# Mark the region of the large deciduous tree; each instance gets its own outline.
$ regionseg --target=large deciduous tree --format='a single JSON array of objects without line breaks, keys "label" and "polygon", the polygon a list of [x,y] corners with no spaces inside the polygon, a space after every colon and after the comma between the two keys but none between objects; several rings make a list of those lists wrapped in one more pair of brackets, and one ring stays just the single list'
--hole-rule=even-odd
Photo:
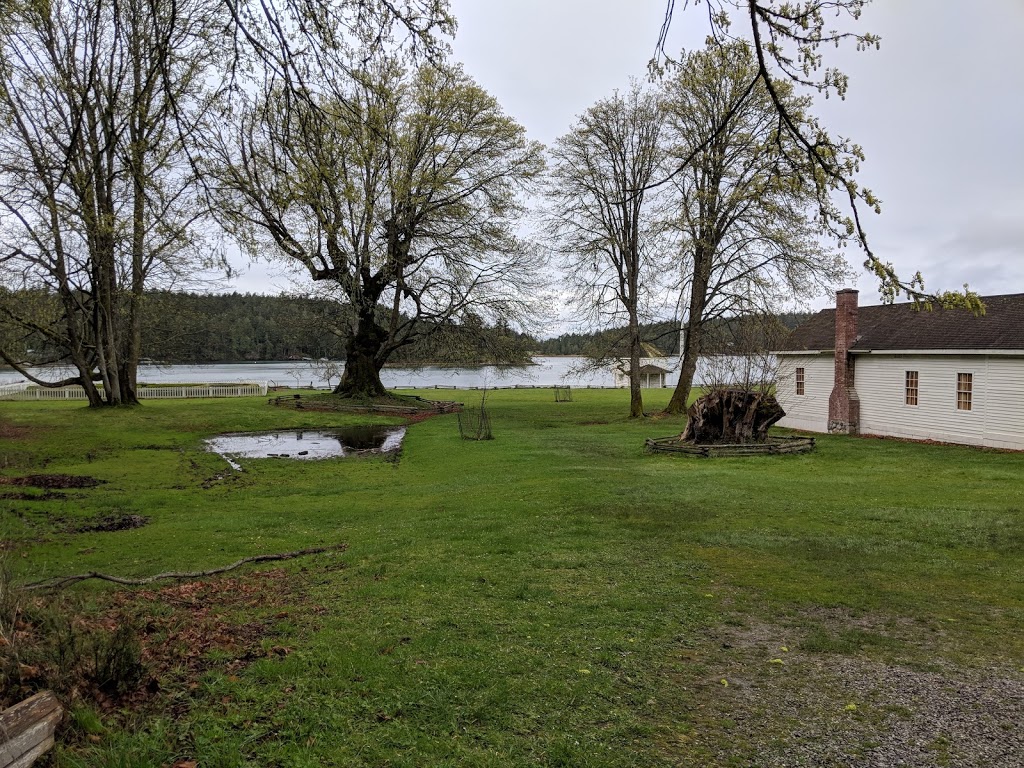
[{"label": "large deciduous tree", "polygon": [[655,194],[649,187],[658,174],[662,160],[663,111],[657,95],[634,84],[625,94],[617,94],[590,107],[567,134],[559,138],[551,152],[553,164],[547,188],[547,227],[570,278],[570,286],[579,309],[599,321],[620,318],[626,321],[630,379],[630,416],[643,416],[640,371],[642,352],[641,322],[647,319],[644,312],[657,282],[656,264],[659,227],[652,210]]},{"label": "large deciduous tree", "polygon": [[[823,248],[821,235],[829,233],[821,211],[836,214],[817,180],[816,169],[808,164],[804,153],[780,127],[771,97],[758,80],[751,92],[747,91],[758,66],[746,43],[718,44],[684,56],[674,76],[664,86],[671,160],[687,159],[687,164],[671,176],[672,204],[676,210],[669,223],[680,235],[684,343],[680,377],[667,409],[671,413],[684,413],[699,355],[715,351],[705,346],[705,324],[726,315],[771,311],[780,299],[805,298],[832,287],[846,272],[842,257]],[[805,114],[806,100],[793,99],[788,84],[775,84],[787,110],[805,131],[818,130]],[[859,157],[847,151],[848,162],[855,162]]]},{"label": "large deciduous tree", "polygon": [[[695,11],[705,13],[711,41],[720,45],[745,39],[750,45],[755,61],[745,92],[752,99],[756,87],[765,90],[777,120],[779,133],[800,150],[824,201],[834,192],[846,200],[845,206],[826,205],[820,212],[822,223],[838,241],[854,240],[865,254],[864,267],[878,279],[880,291],[887,301],[894,301],[901,293],[927,306],[963,307],[978,312],[984,309],[976,293],[969,290],[927,292],[920,271],[907,280],[899,277],[892,264],[882,260],[871,250],[862,217],[864,210],[877,210],[878,202],[871,190],[857,182],[857,162],[851,162],[850,145],[821,131],[815,122],[806,120],[805,106],[795,109],[783,83],[801,92],[845,97],[849,78],[835,66],[827,66],[824,50],[852,43],[859,50],[879,47],[881,38],[850,23],[858,21],[871,0],[705,0],[693,4]],[[676,15],[676,0],[666,0],[664,19],[651,64],[652,73],[661,74],[679,64],[666,54],[669,32]],[[677,168],[684,168],[696,157],[697,147],[692,155],[677,160]],[[723,118],[716,127],[724,131],[726,122]]]},{"label": "large deciduous tree", "polygon": [[360,71],[352,69],[306,84],[315,89],[298,98],[278,80],[272,80],[211,147],[218,206],[225,224],[254,255],[272,253],[304,268],[311,279],[331,288],[342,305],[348,321],[345,372],[335,393],[358,398],[386,395],[378,374],[391,355],[423,334],[469,312],[488,320],[515,319],[527,311],[536,274],[533,252],[515,235],[514,226],[524,211],[521,196],[544,169],[540,146],[526,138],[524,129],[502,111],[497,101],[455,66],[446,64],[409,69],[381,57]]},{"label": "large deciduous tree", "polygon": [[[74,383],[84,387],[91,405],[135,404],[136,369],[141,335],[141,305],[144,289],[158,274],[170,283],[186,261],[193,268],[199,236],[194,226],[202,211],[191,194],[192,180],[184,154],[183,139],[193,132],[207,107],[207,75],[214,56],[208,32],[214,19],[199,0],[168,4],[136,0],[108,3],[91,0],[16,3],[11,9],[0,44],[0,203],[5,247],[0,252],[0,278],[4,292],[0,310],[5,322],[43,340],[50,361],[70,365],[71,376],[56,382],[29,373],[17,344],[0,347],[0,358],[40,385],[53,386]],[[45,321],[24,298],[39,295],[47,306],[59,308],[59,317]]]}]

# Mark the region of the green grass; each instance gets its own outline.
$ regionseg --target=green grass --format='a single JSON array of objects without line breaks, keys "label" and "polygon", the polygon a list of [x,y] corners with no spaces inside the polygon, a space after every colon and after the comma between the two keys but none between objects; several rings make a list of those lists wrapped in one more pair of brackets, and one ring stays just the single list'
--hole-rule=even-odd
[{"label": "green grass", "polygon": [[[237,668],[213,654],[194,688],[168,690],[177,706],[159,700],[136,719],[104,713],[101,742],[75,741],[57,751],[57,765],[155,766],[191,756],[208,766],[529,766],[702,765],[693,737],[727,744],[731,725],[703,708],[728,662],[713,634],[727,627],[763,631],[811,657],[849,656],[923,668],[940,661],[964,670],[1021,666],[1024,612],[1024,455],[955,447],[823,436],[812,455],[703,460],[643,453],[643,439],[681,430],[677,420],[629,420],[627,392],[575,390],[573,403],[555,403],[550,390],[490,392],[494,442],[461,441],[453,415],[411,425],[400,460],[248,461],[242,474],[230,473],[221,458],[202,451],[201,438],[222,432],[366,422],[366,416],[273,409],[263,400],[151,401],[137,410],[91,411],[78,404],[1,403],[0,420],[30,431],[0,444],[0,466],[7,475],[38,472],[92,475],[107,482],[51,501],[0,500],[0,532],[12,545],[7,557],[20,581],[91,570],[131,575],[215,567],[249,555],[345,542],[349,551],[288,563],[299,598],[293,610],[272,601],[231,615],[271,621],[274,633],[263,642],[289,649]],[[113,512],[149,516],[148,526],[119,532],[70,534],[71,525]],[[73,588],[101,606],[112,589],[92,582]],[[668,390],[644,394],[651,411],[667,402]]]}]

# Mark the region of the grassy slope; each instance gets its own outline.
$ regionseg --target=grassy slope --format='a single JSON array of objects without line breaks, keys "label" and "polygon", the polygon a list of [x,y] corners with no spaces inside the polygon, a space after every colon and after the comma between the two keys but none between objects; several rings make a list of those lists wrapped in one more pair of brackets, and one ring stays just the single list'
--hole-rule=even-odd
[{"label": "grassy slope", "polygon": [[[401,461],[249,462],[244,475],[225,474],[222,460],[201,450],[200,437],[226,431],[345,423],[358,417],[273,410],[261,400],[155,401],[131,412],[91,412],[75,404],[0,404],[0,419],[35,428],[31,435],[0,447],[0,462],[11,474],[34,471],[93,475],[109,483],[59,502],[0,501],[0,533],[16,542],[14,566],[23,579],[96,569],[132,575],[216,566],[246,555],[347,541],[346,569],[327,556],[288,565],[316,612],[298,611],[278,621],[278,642],[295,649],[230,674],[213,666],[189,697],[189,712],[176,722],[157,713],[95,745],[62,750],[58,762],[69,765],[157,765],[192,755],[204,765],[615,765],[700,764],[700,754],[730,739],[728,723],[702,707],[729,661],[709,648],[708,637],[723,626],[758,627],[812,653],[856,656],[924,667],[938,659],[966,668],[1016,664],[1023,655],[1024,455],[825,436],[814,455],[705,461],[643,454],[642,439],[678,431],[677,421],[629,422],[624,391],[575,391],[576,402],[555,404],[550,391],[498,391],[489,396],[496,441],[476,444],[459,440],[454,417],[438,417],[410,427]],[[69,534],[51,521],[93,518],[113,511],[148,515],[149,526],[115,533]],[[648,407],[662,405],[669,392],[654,391]]]}]

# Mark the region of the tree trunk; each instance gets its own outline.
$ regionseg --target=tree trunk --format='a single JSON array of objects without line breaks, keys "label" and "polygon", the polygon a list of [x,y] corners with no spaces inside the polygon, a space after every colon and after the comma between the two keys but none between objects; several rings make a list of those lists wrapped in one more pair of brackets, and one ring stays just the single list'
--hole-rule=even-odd
[{"label": "tree trunk", "polygon": [[[133,199],[131,256],[132,260],[131,283],[124,327],[123,349],[119,371],[122,402],[127,405],[138,405],[137,388],[138,359],[141,353],[142,317],[141,306],[144,299],[145,270],[144,261],[146,220],[145,179],[145,157],[143,139],[144,128],[138,124],[144,121],[144,115],[136,115],[132,124],[132,163]],[[140,74],[139,56],[136,55],[133,65],[136,96],[135,103],[139,104]]]},{"label": "tree trunk", "polygon": [[716,247],[710,246],[698,245],[694,254],[694,268],[689,306],[689,318],[685,327],[684,353],[681,368],[680,377],[669,403],[664,412],[673,415],[685,413],[699,356],[702,350],[704,317],[711,272],[711,262]]},{"label": "tree trunk", "polygon": [[640,384],[641,380],[640,363],[641,344],[638,321],[636,316],[632,313],[629,326],[630,336],[630,418],[644,417],[641,387]]},{"label": "tree trunk", "polygon": [[691,389],[701,345],[702,327],[694,324],[692,319],[686,323],[683,355],[681,363],[680,376],[669,403],[665,409],[665,413],[677,415],[685,412]]},{"label": "tree trunk", "polygon": [[138,405],[137,386],[138,360],[141,353],[141,313],[146,273],[144,260],[145,252],[146,217],[147,149],[146,137],[152,91],[144,85],[142,71],[143,53],[140,35],[138,8],[133,8],[129,42],[132,67],[132,111],[129,130],[131,162],[132,194],[131,290],[128,296],[127,314],[122,331],[124,338],[119,370],[122,402],[127,405]]},{"label": "tree trunk", "polygon": [[360,399],[383,397],[388,394],[380,380],[380,352],[388,333],[376,323],[372,307],[368,312],[360,314],[356,331],[347,342],[345,369],[340,383],[332,392],[337,395]]}]

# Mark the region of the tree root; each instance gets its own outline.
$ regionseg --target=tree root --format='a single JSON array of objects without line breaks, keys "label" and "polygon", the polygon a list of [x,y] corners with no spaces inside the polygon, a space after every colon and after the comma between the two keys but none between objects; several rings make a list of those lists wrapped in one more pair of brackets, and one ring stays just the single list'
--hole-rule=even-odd
[{"label": "tree root", "polygon": [[98,572],[91,572],[49,579],[23,585],[19,588],[24,591],[47,590],[56,590],[85,580],[94,579],[106,581],[125,586],[144,586],[160,580],[189,580],[202,578],[227,572],[238,568],[245,564],[285,560],[332,551],[345,551],[349,545],[343,543],[335,545],[311,548],[290,552],[252,556],[240,559],[228,565],[204,571],[188,572],[167,572],[141,578],[130,578],[111,575]]}]

